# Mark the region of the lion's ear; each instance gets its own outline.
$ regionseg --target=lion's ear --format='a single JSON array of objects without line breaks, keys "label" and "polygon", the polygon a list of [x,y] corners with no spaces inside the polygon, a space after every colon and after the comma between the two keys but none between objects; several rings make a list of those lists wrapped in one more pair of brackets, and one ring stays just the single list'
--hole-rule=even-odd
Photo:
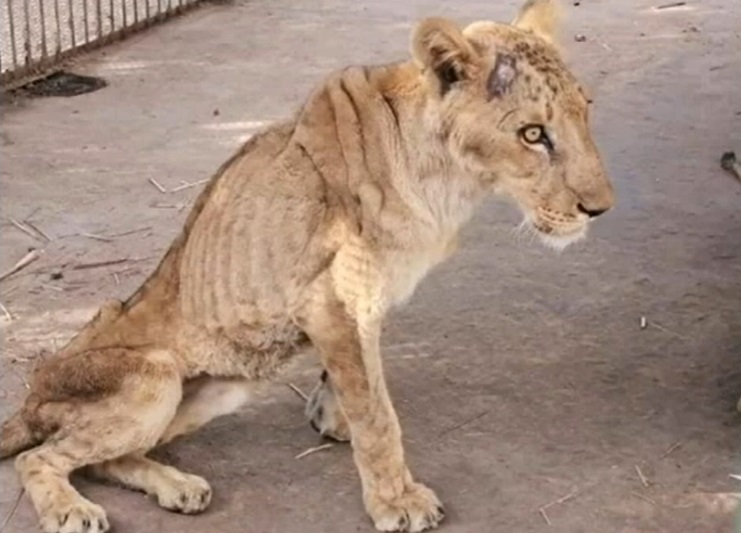
[{"label": "lion's ear", "polygon": [[467,70],[475,55],[474,49],[462,33],[460,28],[454,22],[441,18],[429,18],[421,21],[415,28],[412,35],[412,54],[415,61],[422,69],[429,69],[434,72],[439,81],[441,94],[445,94],[453,84],[467,77]]},{"label": "lion's ear", "polygon": [[557,0],[527,0],[514,21],[512,25],[520,29],[530,31],[550,43],[555,45],[557,38],[557,28],[560,16],[559,7]]}]

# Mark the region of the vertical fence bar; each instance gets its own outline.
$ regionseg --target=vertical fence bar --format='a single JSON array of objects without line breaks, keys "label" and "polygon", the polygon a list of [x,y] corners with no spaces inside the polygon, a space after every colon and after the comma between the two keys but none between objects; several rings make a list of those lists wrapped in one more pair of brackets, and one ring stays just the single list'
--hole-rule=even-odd
[{"label": "vertical fence bar", "polygon": [[145,2],[145,15],[147,22],[149,22],[150,16],[150,0],[144,0]]},{"label": "vertical fence bar", "polygon": [[73,0],[68,0],[69,27],[71,34],[71,47],[74,48],[76,47],[76,39],[75,30],[74,17]]},{"label": "vertical fence bar", "polygon": [[17,69],[18,67],[16,40],[15,28],[14,19],[13,0],[7,0],[9,26],[11,41],[11,47],[13,70]]},{"label": "vertical fence bar", "polygon": [[56,45],[55,56],[58,58],[62,51],[61,35],[62,33],[61,26],[61,21],[59,5],[59,0],[54,0],[54,9],[56,28],[55,37]]},{"label": "vertical fence bar", "polygon": [[138,14],[139,9],[138,8],[138,2],[137,0],[133,0],[134,15],[133,20],[134,18],[134,25],[136,25],[137,24],[139,19]]},{"label": "vertical fence bar", "polygon": [[98,40],[102,39],[103,35],[102,22],[102,0],[96,0],[96,6],[97,38]]},{"label": "vertical fence bar", "polygon": [[44,4],[44,0],[38,0],[39,11],[40,15],[41,37],[41,48],[42,60],[45,61],[48,59],[48,53],[46,37],[46,16]]},{"label": "vertical fence bar", "polygon": [[126,0],[122,0],[121,2],[122,6],[122,29],[126,29],[127,27],[127,2]]},{"label": "vertical fence bar", "polygon": [[88,43],[90,41],[89,32],[89,22],[88,1],[86,0],[82,0],[83,9],[84,27],[84,33],[85,43]]},{"label": "vertical fence bar", "polygon": [[110,6],[110,13],[109,17],[111,26],[111,33],[116,30],[115,29],[115,5],[114,0],[110,0],[109,4]]},{"label": "vertical fence bar", "polygon": [[23,0],[24,31],[24,49],[25,55],[24,62],[26,67],[30,67],[32,63],[31,33],[29,0]]}]

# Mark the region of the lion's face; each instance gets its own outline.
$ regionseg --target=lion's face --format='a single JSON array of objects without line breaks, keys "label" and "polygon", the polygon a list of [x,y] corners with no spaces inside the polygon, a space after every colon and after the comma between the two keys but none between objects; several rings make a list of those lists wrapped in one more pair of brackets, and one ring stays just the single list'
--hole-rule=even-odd
[{"label": "lion's face", "polygon": [[[523,28],[486,22],[472,24],[461,32],[447,21],[437,20],[424,22],[417,30],[414,50],[416,59],[429,66],[424,72],[430,88],[430,104],[435,107],[441,134],[452,157],[465,173],[485,185],[514,198],[525,215],[526,223],[540,234],[547,243],[560,248],[584,236],[590,220],[614,206],[614,194],[591,134],[589,124],[589,101],[576,79],[567,70],[555,48],[526,23],[534,21],[523,13],[517,23]],[[549,3],[535,1],[528,4],[532,10]]]}]

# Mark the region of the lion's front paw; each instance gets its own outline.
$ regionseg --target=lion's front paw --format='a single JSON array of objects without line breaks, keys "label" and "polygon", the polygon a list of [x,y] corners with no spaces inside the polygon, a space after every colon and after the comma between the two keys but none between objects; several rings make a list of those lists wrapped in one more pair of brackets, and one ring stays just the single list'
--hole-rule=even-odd
[{"label": "lion's front paw", "polygon": [[211,501],[212,491],[210,485],[201,477],[173,470],[170,478],[165,479],[158,485],[156,495],[160,506],[169,510],[186,514],[194,514],[202,512],[207,508]]},{"label": "lion's front paw", "polygon": [[102,507],[81,497],[76,497],[67,502],[52,506],[40,512],[41,529],[46,533],[102,533],[108,531],[110,527],[105,512]]},{"label": "lion's front paw", "polygon": [[404,492],[393,500],[385,500],[378,498],[369,498],[366,506],[369,513],[374,522],[376,529],[387,532],[407,532],[412,533],[419,532],[437,527],[444,517],[444,510],[442,504],[432,490],[419,483],[412,483],[407,485]]}]

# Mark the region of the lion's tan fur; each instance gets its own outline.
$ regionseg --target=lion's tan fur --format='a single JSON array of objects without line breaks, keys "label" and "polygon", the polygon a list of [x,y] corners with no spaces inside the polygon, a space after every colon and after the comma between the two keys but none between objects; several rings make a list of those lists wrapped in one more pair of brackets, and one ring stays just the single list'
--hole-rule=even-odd
[{"label": "lion's tan fur", "polygon": [[[411,61],[386,66],[348,68],[329,77],[311,96],[293,120],[274,126],[246,143],[216,174],[198,199],[183,229],[152,276],[125,302],[110,302],[66,347],[37,370],[26,405],[3,428],[0,450],[4,456],[35,446],[18,457],[16,465],[46,531],[104,532],[109,526],[103,509],[81,497],[66,479],[73,469],[89,465],[93,472],[155,495],[162,506],[186,512],[201,512],[210,502],[210,488],[205,481],[151,461],[145,452],[238,407],[248,398],[250,383],[273,374],[303,346],[314,345],[331,381],[319,387],[330,428],[318,420],[321,432],[351,439],[367,509],[378,529],[419,531],[439,524],[443,511],[433,491],[414,481],[405,463],[399,424],[386,389],[379,348],[381,322],[389,309],[407,299],[427,272],[453,252],[458,231],[490,190],[510,194],[519,204],[535,228],[554,241],[574,239],[585,232],[587,214],[607,210],[614,200],[587,125],[587,104],[579,86],[550,45],[549,2],[535,1],[519,16],[523,28],[481,22],[462,30],[441,18],[424,21],[414,31]],[[560,149],[549,155],[520,141],[517,129],[528,123],[548,124]],[[497,71],[501,54],[507,55],[509,70]]]}]

